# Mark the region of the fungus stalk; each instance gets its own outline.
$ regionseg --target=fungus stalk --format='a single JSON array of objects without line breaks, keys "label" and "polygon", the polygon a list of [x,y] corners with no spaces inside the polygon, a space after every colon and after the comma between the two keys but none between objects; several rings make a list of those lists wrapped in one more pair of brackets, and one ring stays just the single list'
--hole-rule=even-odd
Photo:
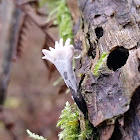
[{"label": "fungus stalk", "polygon": [[67,39],[64,46],[63,45],[63,40],[62,37],[58,43],[56,40],[55,44],[55,48],[53,48],[49,47],[50,50],[43,49],[42,51],[44,55],[42,58],[48,60],[54,64],[64,80],[68,88],[70,88],[72,95],[80,110],[85,114],[86,110],[86,104],[81,94],[78,89],[77,83],[75,75],[73,68],[73,61],[74,53],[74,49],[73,45],[70,44],[71,39]]}]

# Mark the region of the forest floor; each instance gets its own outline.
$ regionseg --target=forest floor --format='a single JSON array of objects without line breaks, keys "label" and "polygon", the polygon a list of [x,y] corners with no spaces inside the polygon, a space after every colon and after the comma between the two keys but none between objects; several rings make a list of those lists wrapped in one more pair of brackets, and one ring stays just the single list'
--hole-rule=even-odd
[{"label": "forest floor", "polygon": [[[7,96],[4,107],[4,119],[9,129],[6,129],[2,121],[0,123],[0,140],[29,140],[26,130],[27,129],[31,130],[32,132],[36,133],[45,137],[49,140],[58,140],[58,134],[60,130],[56,128],[56,124],[58,120],[60,114],[67,100],[71,102],[72,100],[69,94],[58,94],[60,86],[53,87],[53,82],[59,78],[60,76],[58,72],[53,73],[51,80],[48,80],[48,75],[51,73],[47,69],[44,62],[41,58],[42,57],[41,48],[44,36],[39,29],[35,30],[37,29],[29,31],[30,33],[27,38],[28,45],[23,50],[22,57],[15,62],[12,62],[11,76],[8,89]],[[55,32],[57,32],[56,30],[52,30],[51,32],[56,41],[57,37],[58,38]]]}]

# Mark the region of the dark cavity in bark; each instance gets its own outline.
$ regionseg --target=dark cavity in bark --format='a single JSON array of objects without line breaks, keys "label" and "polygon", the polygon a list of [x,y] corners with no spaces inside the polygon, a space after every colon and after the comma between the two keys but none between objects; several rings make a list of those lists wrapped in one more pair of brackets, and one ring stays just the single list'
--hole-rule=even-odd
[{"label": "dark cavity in bark", "polygon": [[107,64],[108,68],[114,71],[115,71],[119,68],[120,68],[125,65],[129,55],[129,53],[128,49],[127,49],[122,46],[121,47],[117,46],[109,55],[107,59]]}]

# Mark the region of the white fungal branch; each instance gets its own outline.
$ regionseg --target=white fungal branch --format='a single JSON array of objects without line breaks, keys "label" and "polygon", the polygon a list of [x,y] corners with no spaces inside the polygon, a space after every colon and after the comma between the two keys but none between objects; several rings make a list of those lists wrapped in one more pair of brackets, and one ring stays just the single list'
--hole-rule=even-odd
[{"label": "white fungal branch", "polygon": [[78,89],[77,87],[76,80],[76,79],[73,69],[73,61],[74,53],[74,49],[73,45],[70,44],[71,39],[67,39],[64,46],[63,45],[63,41],[62,37],[58,43],[56,40],[55,45],[55,49],[50,47],[49,48],[50,50],[43,49],[42,51],[44,55],[42,58],[43,59],[49,60],[51,62],[55,65],[57,69],[60,73],[64,80],[67,86],[67,87],[72,88],[76,93]]}]

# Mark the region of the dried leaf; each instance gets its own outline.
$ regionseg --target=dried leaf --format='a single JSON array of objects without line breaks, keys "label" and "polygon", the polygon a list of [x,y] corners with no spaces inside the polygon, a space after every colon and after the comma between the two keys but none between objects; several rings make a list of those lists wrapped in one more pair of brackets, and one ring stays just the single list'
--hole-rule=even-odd
[{"label": "dried leaf", "polygon": [[61,86],[58,92],[60,94],[62,94],[66,92],[67,88],[66,84],[65,84]]}]

